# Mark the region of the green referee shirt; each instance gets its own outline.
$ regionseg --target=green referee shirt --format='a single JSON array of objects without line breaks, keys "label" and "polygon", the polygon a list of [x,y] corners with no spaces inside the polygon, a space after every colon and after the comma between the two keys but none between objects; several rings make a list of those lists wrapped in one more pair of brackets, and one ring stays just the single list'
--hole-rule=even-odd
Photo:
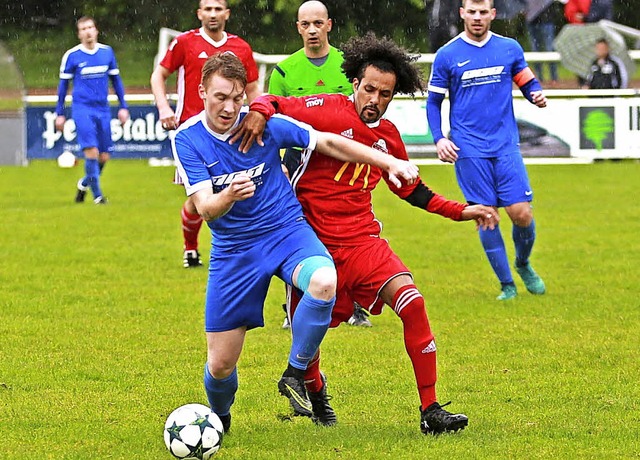
[{"label": "green referee shirt", "polygon": [[353,94],[352,86],[342,71],[341,66],[343,59],[341,52],[337,49],[331,46],[327,59],[321,66],[314,65],[304,53],[304,49],[300,49],[278,64],[271,73],[268,90],[270,94],[282,96],[303,96],[324,93],[341,93],[347,95]]}]

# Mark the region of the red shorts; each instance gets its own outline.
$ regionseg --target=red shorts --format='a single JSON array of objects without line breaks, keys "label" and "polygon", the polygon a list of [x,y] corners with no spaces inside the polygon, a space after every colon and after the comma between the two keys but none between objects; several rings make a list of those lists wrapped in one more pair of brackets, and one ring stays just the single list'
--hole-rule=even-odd
[{"label": "red shorts", "polygon": [[[331,327],[336,327],[342,322],[346,322],[352,315],[355,301],[374,315],[379,315],[382,311],[384,303],[380,297],[380,293],[384,286],[392,279],[403,274],[411,275],[410,271],[392,250],[386,240],[378,238],[371,238],[362,244],[352,247],[337,247],[327,246],[334,260],[338,278],[336,303],[333,309]],[[295,289],[289,289],[290,293],[287,300],[291,312],[295,311],[301,293]]]}]

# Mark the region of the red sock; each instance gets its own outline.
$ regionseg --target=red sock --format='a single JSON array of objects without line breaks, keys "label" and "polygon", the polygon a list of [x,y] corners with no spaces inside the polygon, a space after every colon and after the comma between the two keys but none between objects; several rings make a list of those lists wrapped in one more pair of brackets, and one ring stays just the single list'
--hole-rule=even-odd
[{"label": "red sock", "polygon": [[425,308],[424,299],[414,284],[402,286],[396,293],[393,299],[393,308],[403,322],[405,347],[412,363],[419,393],[422,409],[437,401],[435,389],[436,378],[436,350],[434,338],[430,328]]},{"label": "red sock", "polygon": [[320,372],[320,350],[318,350],[315,356],[309,363],[306,370],[305,375],[305,385],[308,392],[318,393],[322,389],[323,385]]},{"label": "red sock", "polygon": [[181,210],[182,227],[184,242],[184,250],[198,250],[198,236],[203,220],[199,214],[190,214],[184,204]]}]

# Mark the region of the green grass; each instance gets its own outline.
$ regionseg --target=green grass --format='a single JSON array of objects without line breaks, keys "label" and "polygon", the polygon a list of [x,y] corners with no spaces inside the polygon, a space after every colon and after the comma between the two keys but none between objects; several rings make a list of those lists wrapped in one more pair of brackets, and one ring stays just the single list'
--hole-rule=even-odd
[{"label": "green grass", "polygon": [[[330,429],[317,428],[307,419],[287,419],[287,401],[277,394],[276,383],[286,363],[290,334],[281,328],[282,284],[274,281],[265,309],[267,327],[249,332],[239,367],[240,389],[233,409],[234,425],[216,459],[290,459],[561,458],[637,458],[640,403],[638,340],[640,333],[638,207],[635,203],[640,162],[608,162],[589,165],[528,167],[536,194],[535,207],[538,235],[532,263],[547,283],[548,293],[538,298],[527,294],[517,279],[521,296],[509,303],[497,303],[498,287],[470,223],[454,223],[415,209],[384,190],[375,193],[375,211],[385,225],[384,235],[413,272],[426,301],[439,349],[439,397],[470,417],[468,429],[455,435],[425,437],[418,432],[418,398],[410,365],[403,348],[401,324],[389,309],[374,319],[371,330],[342,326],[330,332],[323,345],[324,363],[340,424]],[[0,458],[99,459],[169,459],[162,440],[163,421],[175,407],[190,402],[206,403],[201,380],[205,351],[202,316],[206,270],[184,270],[181,266],[181,235],[178,215],[184,192],[171,184],[171,168],[149,168],[144,161],[113,161],[108,165],[102,180],[110,205],[73,204],[74,188],[82,169],[60,169],[51,161],[33,162],[28,168],[0,167],[0,246],[2,250],[0,277]],[[422,167],[423,178],[438,192],[461,199],[451,167]],[[206,249],[211,239],[203,230],[200,244]],[[502,227],[510,249],[509,224]]]}]

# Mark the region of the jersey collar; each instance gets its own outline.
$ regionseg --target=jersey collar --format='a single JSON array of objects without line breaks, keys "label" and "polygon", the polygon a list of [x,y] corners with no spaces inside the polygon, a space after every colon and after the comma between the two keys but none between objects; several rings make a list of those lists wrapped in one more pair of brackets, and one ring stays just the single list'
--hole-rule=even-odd
[{"label": "jersey collar", "polygon": [[220,41],[216,41],[212,39],[212,38],[208,36],[204,29],[204,27],[200,27],[199,32],[203,39],[209,43],[213,46],[217,48],[219,48],[224,45],[227,41],[228,37],[226,31],[223,32],[223,37]]},{"label": "jersey collar", "polygon": [[206,118],[206,111],[204,110],[200,113],[199,117],[201,122],[207,131],[213,136],[221,141],[226,142],[231,136],[230,131],[232,130],[239,124],[242,117],[239,115],[246,114],[249,110],[249,106],[243,106],[240,111],[235,123],[227,132],[221,134],[214,131],[210,129],[207,123]]},{"label": "jersey collar", "polygon": [[467,43],[471,45],[475,46],[479,48],[483,47],[491,38],[494,34],[490,31],[488,31],[487,37],[483,40],[479,42],[472,40],[468,37],[467,36],[465,32],[464,31],[460,34],[460,38]]}]

